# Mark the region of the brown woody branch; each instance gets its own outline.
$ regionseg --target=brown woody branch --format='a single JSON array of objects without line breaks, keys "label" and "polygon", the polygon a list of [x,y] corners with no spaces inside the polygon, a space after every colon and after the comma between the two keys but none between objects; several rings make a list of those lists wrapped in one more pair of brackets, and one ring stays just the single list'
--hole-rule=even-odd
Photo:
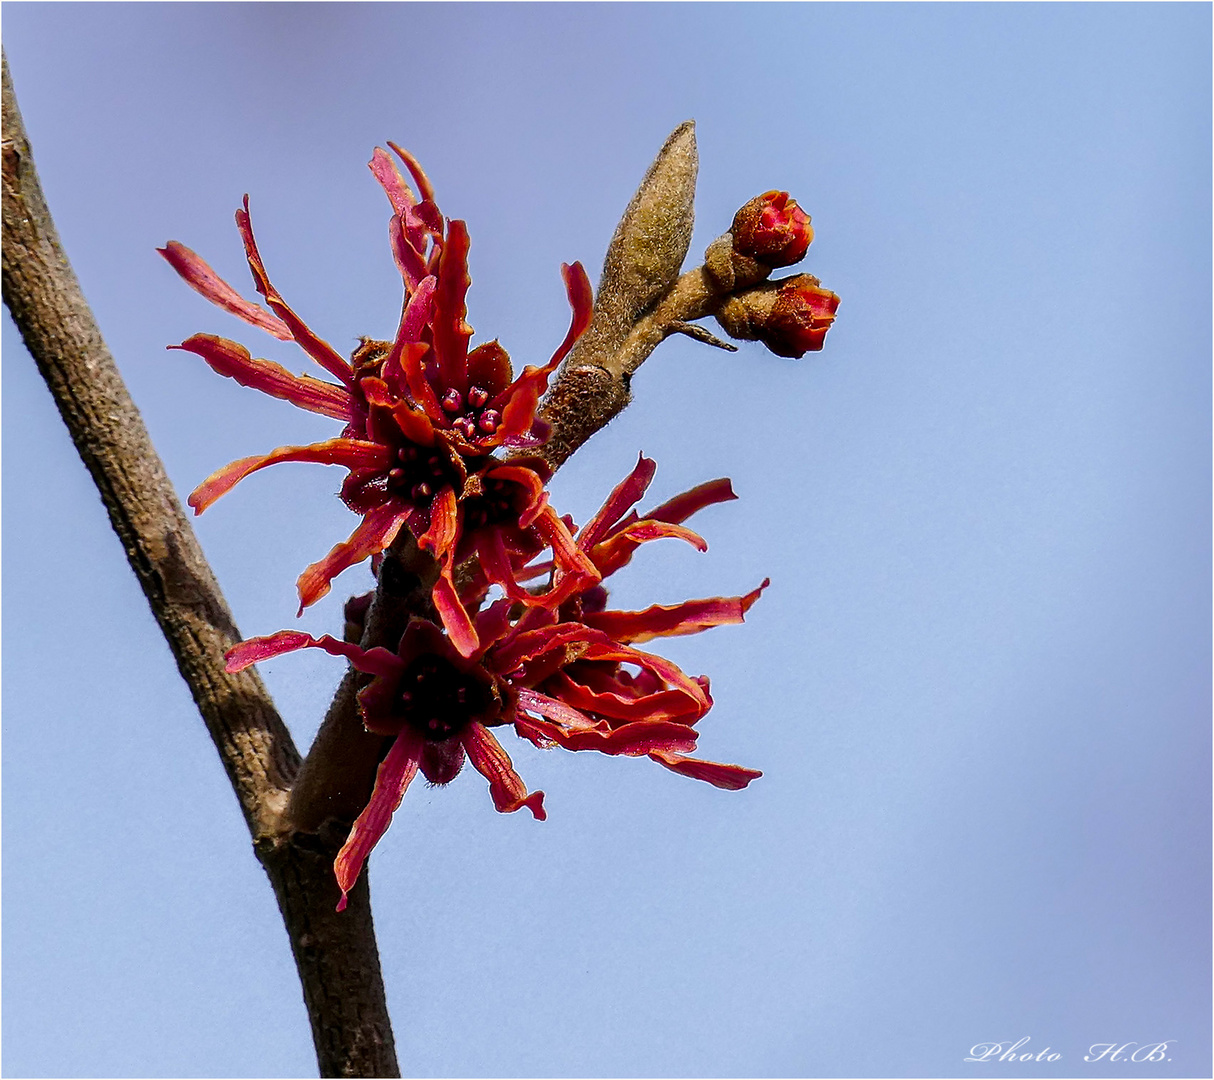
[{"label": "brown woody branch", "polygon": [[39,183],[5,58],[3,62],[3,297],[49,388],[84,464],[93,477],[123,547],[216,746],[277,897],[300,973],[322,1076],[399,1076],[372,924],[366,875],[351,895],[349,908],[339,918],[334,911],[339,896],[331,863],[345,835],[299,835],[284,827],[284,812],[301,758],[258,675],[251,670],[232,676],[224,670],[224,651],[241,638],[230,612],[99,331],[62,248]]}]

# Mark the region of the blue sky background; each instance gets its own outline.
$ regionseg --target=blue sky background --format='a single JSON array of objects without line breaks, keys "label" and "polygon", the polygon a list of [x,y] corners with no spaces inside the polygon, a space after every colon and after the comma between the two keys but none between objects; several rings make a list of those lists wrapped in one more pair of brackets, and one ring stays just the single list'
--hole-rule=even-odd
[{"label": "blue sky background", "polygon": [[[333,423],[240,388],[166,346],[200,330],[230,335],[299,371],[302,355],[213,309],[181,284],[152,249],[178,238],[252,296],[232,215],[245,191],[271,278],[299,313],[339,349],[394,331],[401,287],[386,244],[387,203],[364,164],[387,138],[412,148],[432,175],[443,210],[470,222],[475,340],[499,337],[518,363],[547,358],[568,324],[558,263],[580,258],[595,276],[620,211],[669,130],[697,119],[701,166],[693,260],[728,224],[737,205],[773,186],[789,189],[813,217],[817,236],[804,267],[843,297],[825,352],[794,363],[749,346],[730,356],[679,338],[662,346],[636,378],[637,403],[561,470],[553,501],[583,521],[642,450],[660,462],[652,502],[724,474],[742,497],[697,518],[711,552],[653,544],[614,588],[621,607],[772,586],[742,626],[671,642],[664,651],[692,673],[710,673],[717,705],[702,725],[704,755],[765,770],[748,791],[725,793],[639,761],[508,746],[528,784],[547,791],[548,822],[494,814],[479,776],[411,792],[371,864],[375,912],[400,1058],[407,1075],[1209,1076],[1211,16],[1209,5],[93,5],[8,3],[3,38],[45,189],[70,258],[179,492],[234,457],[335,434]],[[315,1059],[284,930],[219,763],[65,430],[6,316],[3,373],[3,1069],[8,1076],[314,1076]],[[353,526],[331,469],[286,465],[248,480],[196,524],[244,633],[265,633],[293,623],[295,575]],[[297,654],[262,667],[298,742],[308,744],[342,668],[333,658]],[[1063,1056],[1052,1064],[964,1064],[972,1045],[1024,1037]],[[1174,1041],[1160,1064],[1084,1063],[1092,1043]],[[343,597],[368,586],[359,567],[299,624],[335,632]]]}]

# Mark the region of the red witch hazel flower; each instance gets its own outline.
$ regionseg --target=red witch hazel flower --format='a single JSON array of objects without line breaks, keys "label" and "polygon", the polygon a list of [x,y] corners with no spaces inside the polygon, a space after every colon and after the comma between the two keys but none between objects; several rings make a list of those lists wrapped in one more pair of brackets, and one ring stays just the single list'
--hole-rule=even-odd
[{"label": "red witch hazel flower", "polygon": [[[671,662],[633,646],[653,638],[694,633],[714,626],[740,622],[768,583],[743,596],[712,598],[630,612],[606,610],[606,591],[596,583],[567,594],[556,608],[523,605],[509,595],[478,609],[475,620],[478,648],[465,658],[435,624],[411,620],[395,653],[289,630],[244,642],[228,652],[229,672],[307,646],[347,658],[356,669],[374,677],[358,696],[366,729],[394,739],[378,770],[373,793],[334,864],[344,899],[418,771],[437,785],[454,779],[467,757],[488,782],[496,810],[510,813],[526,806],[538,820],[546,818],[542,792],[529,793],[491,729],[508,725],[537,746],[651,758],[671,770],[725,789],[743,789],[760,771],[690,757],[699,736],[695,725],[712,707],[706,678],[690,678]],[[652,480],[654,463],[642,457],[629,477],[616,488],[598,514],[577,534],[576,548],[604,578],[626,564],[641,544],[664,537],[680,537],[704,550],[706,543],[681,523],[700,508],[735,497],[726,479],[699,486],[640,517],[633,509]],[[524,579],[558,572],[551,560],[522,571]],[[477,608],[485,596],[482,581],[460,599]]]},{"label": "red witch hazel flower", "polygon": [[160,253],[196,291],[227,311],[281,339],[294,341],[338,383],[295,375],[271,361],[253,358],[240,344],[213,335],[197,334],[175,347],[199,355],[217,372],[302,408],[345,422],[341,436],[308,446],[287,446],[224,466],[201,484],[187,500],[198,514],[250,474],[272,464],[290,461],[340,465],[350,470],[341,497],[363,519],[354,532],[299,577],[300,611],[326,595],[339,572],[387,548],[403,525],[440,561],[441,574],[433,600],[458,651],[467,657],[477,648],[475,628],[454,587],[454,566],[486,548],[516,564],[551,546],[558,568],[559,588],[549,597],[528,597],[528,604],[550,604],[596,575],[543,493],[549,470],[537,459],[499,460],[493,451],[540,446],[549,432],[535,411],[550,376],[590,322],[591,289],[581,264],[561,267],[574,317],[565,339],[544,367],[528,366],[514,379],[507,352],[494,340],[469,351],[472,329],[466,322],[468,232],[462,220],[445,221],[435,204],[430,182],[410,154],[389,143],[408,170],[420,196],[415,195],[388,154],[377,148],[369,165],[392,205],[390,240],[405,292],[396,338],[391,342],[364,341],[348,362],[307,327],[270,284],[251,229],[247,196],[236,217],[255,284],[270,311],[244,299],[191,250],[171,241]]}]

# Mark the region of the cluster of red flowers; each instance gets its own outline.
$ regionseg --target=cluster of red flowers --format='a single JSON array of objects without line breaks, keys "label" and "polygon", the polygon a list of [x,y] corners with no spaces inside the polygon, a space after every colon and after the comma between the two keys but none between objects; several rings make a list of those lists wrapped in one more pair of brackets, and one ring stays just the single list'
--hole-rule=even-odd
[{"label": "cluster of red flowers", "polygon": [[[230,463],[203,482],[188,499],[198,514],[250,473],[282,461],[336,464],[349,470],[340,496],[361,519],[354,532],[298,578],[300,612],[326,594],[339,572],[385,550],[404,527],[440,564],[432,599],[442,625],[413,617],[394,651],[289,630],[245,641],[227,654],[230,672],[298,648],[319,647],[372,677],[357,698],[367,730],[394,739],[378,770],[374,791],[335,864],[344,899],[417,771],[437,785],[453,780],[467,758],[488,781],[495,808],[504,813],[524,807],[543,820],[543,793],[529,793],[491,729],[509,725],[534,745],[649,758],[676,772],[728,789],[743,788],[760,772],[694,758],[698,722],[711,707],[707,678],[690,678],[671,662],[634,646],[645,641],[740,621],[768,582],[744,596],[705,599],[635,611],[608,610],[603,580],[626,564],[641,544],[663,537],[679,537],[703,550],[707,544],[682,522],[707,505],[735,498],[727,479],[702,485],[640,516],[636,510],[656,467],[645,457],[580,530],[548,504],[548,466],[525,452],[542,444],[549,432],[535,412],[549,379],[589,323],[593,295],[581,264],[561,268],[573,314],[568,334],[545,366],[527,367],[514,379],[508,355],[495,340],[471,349],[466,313],[468,234],[464,223],[441,216],[429,181],[411,155],[389,143],[413,180],[414,192],[389,154],[377,148],[369,166],[391,202],[390,239],[405,290],[399,325],[393,342],[364,341],[348,362],[304,324],[269,281],[253,236],[246,199],[236,217],[255,284],[266,307],[245,300],[192,251],[173,241],[160,252],[196,291],[236,316],[283,340],[293,340],[337,382],[296,375],[226,339],[201,333],[174,347],[198,354],[219,374],[345,424],[340,436],[313,445],[285,447]],[[775,214],[758,215],[745,243],[757,253],[808,246],[808,221],[785,196]],[[474,559],[477,570],[457,576],[456,568]]]}]

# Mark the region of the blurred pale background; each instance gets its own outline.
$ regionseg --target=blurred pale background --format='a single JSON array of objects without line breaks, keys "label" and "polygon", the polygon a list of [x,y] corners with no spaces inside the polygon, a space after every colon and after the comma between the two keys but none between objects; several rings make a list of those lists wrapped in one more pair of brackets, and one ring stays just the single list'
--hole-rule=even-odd
[{"label": "blurred pale background", "polygon": [[[179,492],[235,456],[335,433],[333,424],[242,389],[166,346],[200,330],[230,335],[299,371],[304,357],[207,306],[153,252],[170,237],[191,245],[252,296],[231,214],[246,191],[271,277],[292,305],[339,349],[394,330],[401,288],[386,243],[387,204],[364,164],[390,138],[419,155],[447,213],[470,222],[476,340],[499,337],[518,363],[546,358],[568,323],[558,263],[580,258],[595,276],[620,211],[669,129],[694,116],[702,160],[694,259],[752,194],[787,187],[811,214],[818,234],[805,265],[844,299],[824,353],[791,363],[749,346],[730,356],[679,338],[662,346],[636,379],[637,403],[561,471],[554,501],[582,521],[643,450],[660,462],[652,502],[712,476],[730,475],[742,499],[701,515],[711,552],[655,544],[615,586],[624,607],[771,586],[744,626],[671,642],[665,651],[692,673],[710,673],[717,705],[702,726],[704,755],[765,770],[747,792],[723,793],[644,762],[508,747],[529,784],[547,791],[549,821],[494,814],[479,776],[411,791],[370,870],[401,1065],[418,1075],[1208,1076],[1210,1068],[1210,8],[1204,5],[50,5],[6,3],[3,38],[46,192],[74,266]],[[46,391],[7,320],[3,368],[4,590],[4,1072],[24,1076],[306,1076],[316,1069],[296,978],[277,910],[216,757]],[[295,574],[353,526],[331,469],[288,465],[249,479],[197,523],[242,630],[262,634],[293,623]],[[306,746],[342,669],[338,660],[296,655],[264,667],[296,739]],[[1024,1037],[1063,1056],[1053,1064],[965,1065],[972,1045]],[[1170,1061],[1149,1065],[1082,1062],[1092,1043],[1167,1041]],[[359,567],[299,625],[336,631],[342,599],[370,580]]]}]

